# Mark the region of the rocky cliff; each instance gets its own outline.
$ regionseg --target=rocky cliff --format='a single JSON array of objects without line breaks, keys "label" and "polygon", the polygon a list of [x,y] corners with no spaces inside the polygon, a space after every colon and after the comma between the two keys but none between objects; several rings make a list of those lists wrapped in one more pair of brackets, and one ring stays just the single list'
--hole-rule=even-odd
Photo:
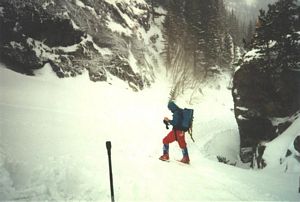
[{"label": "rocky cliff", "polygon": [[50,63],[57,76],[61,78],[78,75],[87,70],[92,81],[109,81],[117,77],[127,82],[132,89],[139,90],[149,86],[154,78],[153,70],[157,65],[157,46],[162,36],[155,28],[160,24],[154,22],[151,16],[151,10],[146,2],[142,0],[131,0],[127,1],[119,0],[30,0],[26,1],[20,0],[1,0],[0,5],[0,59],[16,71],[30,75],[34,75],[34,70],[43,67],[46,63]]},{"label": "rocky cliff", "polygon": [[249,162],[253,157],[253,153],[255,153],[258,146],[263,145],[264,143],[272,140],[282,133],[284,130],[288,128],[299,115],[300,105],[300,71],[285,70],[274,78],[274,72],[263,70],[266,64],[258,60],[253,60],[248,62],[243,63],[240,69],[234,75],[234,85],[232,93],[233,94],[235,106],[234,105],[236,119],[239,127],[241,152],[241,159],[245,162]]},{"label": "rocky cliff", "polygon": [[300,28],[299,14],[300,6],[298,1],[281,0],[269,6],[267,12],[261,10],[256,27],[256,31],[251,44],[251,50],[245,54],[239,69],[235,72],[232,93],[234,99],[235,109],[235,115],[239,128],[241,143],[241,159],[245,162],[249,162],[260,151],[262,156],[263,150],[259,147],[263,147],[264,142],[271,141],[278,136],[291,125],[294,120],[299,117],[300,105]]}]

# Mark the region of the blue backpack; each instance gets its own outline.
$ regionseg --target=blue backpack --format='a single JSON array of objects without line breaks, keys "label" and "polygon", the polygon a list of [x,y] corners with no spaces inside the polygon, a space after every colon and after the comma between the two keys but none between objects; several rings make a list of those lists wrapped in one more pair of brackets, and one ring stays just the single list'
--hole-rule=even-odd
[{"label": "blue backpack", "polygon": [[192,131],[188,131],[192,129],[193,117],[193,109],[184,108],[182,111],[182,117],[181,128],[184,132],[188,132],[187,131],[191,132]]}]

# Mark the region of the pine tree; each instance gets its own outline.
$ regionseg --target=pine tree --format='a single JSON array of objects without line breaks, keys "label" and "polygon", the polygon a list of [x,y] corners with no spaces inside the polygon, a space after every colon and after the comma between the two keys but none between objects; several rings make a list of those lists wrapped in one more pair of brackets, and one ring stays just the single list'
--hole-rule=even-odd
[{"label": "pine tree", "polygon": [[165,48],[164,52],[166,56],[166,64],[169,69],[171,69],[174,64],[173,61],[176,56],[176,50],[178,50],[178,45],[182,45],[182,37],[185,30],[184,25],[184,20],[182,16],[183,14],[182,9],[180,6],[180,1],[178,0],[171,0],[167,8],[168,13],[163,24],[164,26],[164,33],[163,33],[165,41]]},{"label": "pine tree", "polygon": [[178,72],[190,72],[191,75],[201,80],[207,76],[213,66],[219,66],[228,65],[232,62],[235,52],[234,50],[235,46],[241,44],[241,34],[239,22],[233,12],[230,15],[225,8],[223,0],[169,0],[167,9],[168,11],[164,25],[165,26],[164,37],[166,40],[166,49],[165,51],[167,66],[174,74],[178,74]]},{"label": "pine tree", "polygon": [[228,17],[228,30],[229,34],[233,37],[234,44],[237,45],[241,45],[242,41],[241,33],[241,29],[239,23],[239,21],[236,16],[233,10],[232,10],[229,16]]},{"label": "pine tree", "polygon": [[277,42],[273,48],[274,50],[278,52],[277,60],[281,62],[283,68],[300,69],[299,64],[300,47],[299,42],[300,35],[299,33],[300,29],[300,25],[299,14],[300,16],[299,7],[296,3],[296,0],[280,0],[273,6],[269,6],[269,12],[270,18],[272,17],[271,23],[272,31],[273,31],[271,40],[275,41]]},{"label": "pine tree", "polygon": [[274,4],[268,6],[269,8],[268,13],[261,9],[258,19],[258,27],[256,28],[255,41],[254,46],[260,49],[262,54],[266,56],[267,63],[269,68],[273,67],[278,69],[289,68],[299,68],[299,22],[299,7],[296,3],[296,0],[280,0]]},{"label": "pine tree", "polygon": [[234,47],[233,40],[230,34],[227,34],[224,39],[224,43],[223,58],[223,64],[224,64],[228,65],[232,63],[234,56]]},{"label": "pine tree", "polygon": [[247,41],[250,42],[252,41],[253,36],[255,29],[255,28],[254,24],[252,20],[251,19],[247,27],[246,38]]},{"label": "pine tree", "polygon": [[200,76],[204,71],[208,64],[204,55],[204,51],[206,50],[205,36],[206,32],[204,26],[204,21],[202,11],[203,13],[202,8],[205,2],[206,1],[192,0],[191,1],[187,1],[186,6],[186,19],[188,23],[188,33],[187,41],[186,45],[190,47],[188,50],[192,59],[193,70],[194,74]]}]

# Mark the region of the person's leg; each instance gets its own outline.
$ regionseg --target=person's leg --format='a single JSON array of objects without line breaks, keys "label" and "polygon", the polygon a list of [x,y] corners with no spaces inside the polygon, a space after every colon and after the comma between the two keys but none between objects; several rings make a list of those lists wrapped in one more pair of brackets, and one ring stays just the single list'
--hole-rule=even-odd
[{"label": "person's leg", "polygon": [[163,155],[158,159],[163,160],[168,160],[169,158],[169,144],[175,141],[175,137],[174,132],[173,130],[169,132],[167,136],[163,139]]},{"label": "person's leg", "polygon": [[183,131],[177,131],[179,130],[176,131],[177,139],[178,143],[180,148],[182,149],[186,148],[187,145],[185,139],[185,135]]},{"label": "person's leg", "polygon": [[185,135],[184,132],[180,131],[176,131],[178,132],[176,133],[178,142],[179,145],[182,150],[183,157],[181,161],[181,162],[189,164],[188,163],[190,162],[187,146],[185,139]]},{"label": "person's leg", "polygon": [[169,154],[169,144],[163,144],[163,155],[168,154]]}]

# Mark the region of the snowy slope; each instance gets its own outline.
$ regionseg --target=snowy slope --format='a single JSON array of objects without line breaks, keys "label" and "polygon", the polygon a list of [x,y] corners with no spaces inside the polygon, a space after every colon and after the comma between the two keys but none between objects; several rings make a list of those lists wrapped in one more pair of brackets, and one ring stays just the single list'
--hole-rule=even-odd
[{"label": "snowy slope", "polygon": [[[121,81],[113,86],[106,83],[94,83],[89,81],[87,73],[79,77],[60,80],[52,73],[47,65],[34,77],[24,76],[6,69],[1,64],[0,71],[0,122],[1,126],[0,143],[0,200],[27,201],[47,200],[62,201],[70,200],[97,201],[110,201],[110,196],[107,157],[105,142],[108,140],[112,141],[112,153],[115,193],[116,201],[130,202],[135,201],[217,201],[224,200],[233,201],[258,200],[299,201],[298,182],[300,171],[283,173],[281,169],[263,170],[248,170],[216,162],[216,155],[226,156],[232,163],[237,162],[239,136],[232,110],[232,97],[224,84],[217,88],[207,87],[202,89],[203,95],[199,94],[191,107],[195,109],[194,137],[197,142],[193,143],[188,136],[187,139],[191,160],[191,165],[182,165],[174,161],[182,157],[176,142],[169,147],[172,161],[168,163],[159,161],[158,158],[161,154],[162,145],[161,141],[167,132],[161,118],[170,114],[166,107],[170,85],[162,78],[158,78],[156,83],[151,88],[138,93],[133,92]],[[178,101],[180,106],[187,105],[187,97],[181,97]],[[219,83],[223,84],[229,81],[224,77]],[[293,130],[299,130],[299,122]]]}]

